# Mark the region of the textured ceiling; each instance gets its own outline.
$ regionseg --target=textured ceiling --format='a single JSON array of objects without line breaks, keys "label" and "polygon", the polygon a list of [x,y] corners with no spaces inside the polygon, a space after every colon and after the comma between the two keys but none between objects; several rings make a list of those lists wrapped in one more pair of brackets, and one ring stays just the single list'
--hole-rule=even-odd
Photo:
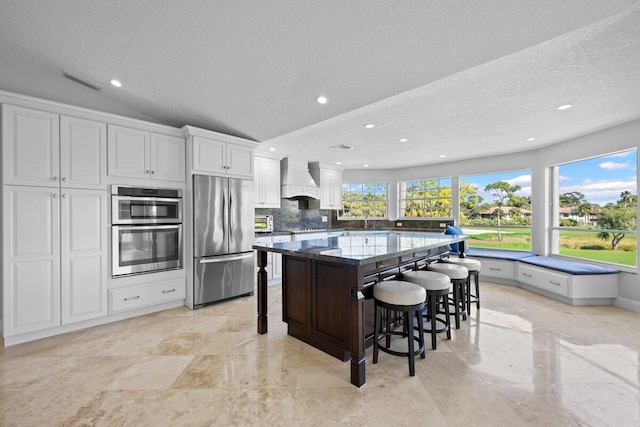
[{"label": "textured ceiling", "polygon": [[[260,151],[273,147],[277,153],[311,161],[340,162],[344,168],[385,168],[419,165],[530,149],[550,144],[640,117],[640,3],[636,0],[541,0],[443,1],[331,0],[327,1],[127,0],[3,0],[0,4],[0,89],[11,91],[179,127],[187,124],[260,141]],[[105,87],[98,93],[63,78],[63,69]],[[351,145],[354,149],[340,152],[329,147],[339,144]],[[107,83],[115,77],[124,85],[118,90]],[[326,106],[315,103],[320,94],[330,99]],[[557,112],[556,106],[569,102],[574,108]],[[374,129],[364,129],[365,123],[375,123]]]}]

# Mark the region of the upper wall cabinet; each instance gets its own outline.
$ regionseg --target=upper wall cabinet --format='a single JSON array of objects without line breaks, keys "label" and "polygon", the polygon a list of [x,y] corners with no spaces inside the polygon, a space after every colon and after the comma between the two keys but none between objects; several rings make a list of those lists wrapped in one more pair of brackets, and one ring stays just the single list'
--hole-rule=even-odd
[{"label": "upper wall cabinet", "polygon": [[145,131],[112,125],[108,126],[108,171],[110,176],[177,181],[185,182],[185,152],[184,139],[177,137],[152,133]]},{"label": "upper wall cabinet", "polygon": [[199,173],[248,179],[252,179],[254,174],[254,167],[253,150],[259,143],[190,126],[183,126],[183,132],[188,138],[192,151],[191,168],[194,175]]},{"label": "upper wall cabinet", "polygon": [[2,113],[3,161],[3,184],[79,188],[104,189],[106,178],[106,125],[102,123],[19,107],[3,105]]},{"label": "upper wall cabinet", "polygon": [[309,165],[309,172],[320,189],[320,200],[310,200],[309,207],[313,209],[327,209],[336,210],[341,208],[342,178],[342,169],[337,168],[317,162],[311,162]]},{"label": "upper wall cabinet", "polygon": [[254,172],[255,194],[256,198],[255,205],[256,208],[281,208],[281,190],[280,160],[271,158],[263,157],[256,155],[254,158]]}]

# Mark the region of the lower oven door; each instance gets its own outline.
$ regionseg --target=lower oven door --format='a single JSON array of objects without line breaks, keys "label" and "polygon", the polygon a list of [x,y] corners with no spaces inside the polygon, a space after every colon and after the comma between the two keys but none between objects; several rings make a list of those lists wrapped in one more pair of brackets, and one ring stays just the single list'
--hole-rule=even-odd
[{"label": "lower oven door", "polygon": [[112,277],[131,274],[146,273],[169,269],[183,268],[182,242],[182,225],[112,225]]}]

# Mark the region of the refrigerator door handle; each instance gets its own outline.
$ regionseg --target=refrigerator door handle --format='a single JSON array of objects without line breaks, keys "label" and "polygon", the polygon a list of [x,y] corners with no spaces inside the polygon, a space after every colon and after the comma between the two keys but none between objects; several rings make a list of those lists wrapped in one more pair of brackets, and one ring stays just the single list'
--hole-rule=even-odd
[{"label": "refrigerator door handle", "polygon": [[249,258],[253,256],[253,255],[252,251],[250,253],[238,255],[221,257],[210,258],[200,259],[200,264],[216,263],[232,261],[240,260]]}]

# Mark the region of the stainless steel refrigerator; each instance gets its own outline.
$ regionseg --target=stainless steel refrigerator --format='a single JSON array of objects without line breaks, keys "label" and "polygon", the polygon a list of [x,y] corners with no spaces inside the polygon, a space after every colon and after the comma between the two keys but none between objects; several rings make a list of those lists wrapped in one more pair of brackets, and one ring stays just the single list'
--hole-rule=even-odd
[{"label": "stainless steel refrigerator", "polygon": [[205,304],[242,295],[248,295],[254,293],[254,263],[252,246],[254,239],[254,181],[209,176],[195,175],[193,179],[194,245],[194,308],[198,308]]}]

